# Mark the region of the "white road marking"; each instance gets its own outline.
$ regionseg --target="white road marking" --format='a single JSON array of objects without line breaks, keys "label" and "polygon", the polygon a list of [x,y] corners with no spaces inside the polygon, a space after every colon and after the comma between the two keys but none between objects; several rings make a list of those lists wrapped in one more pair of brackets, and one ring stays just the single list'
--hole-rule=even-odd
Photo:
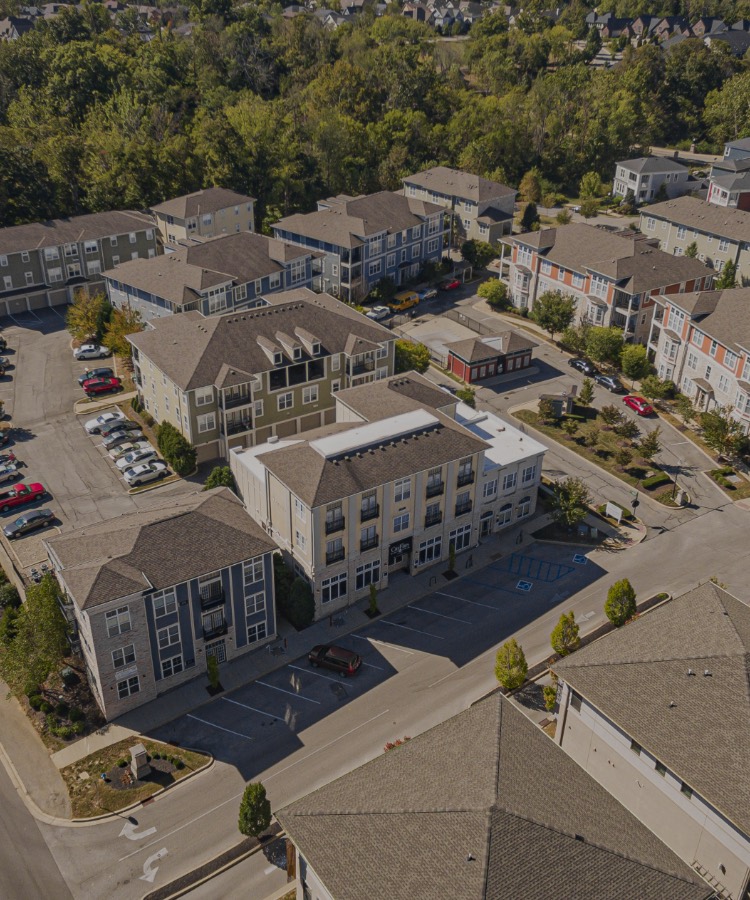
[{"label": "white road marking", "polygon": [[439,640],[443,640],[443,638],[438,636],[433,635],[427,632],[405,626],[385,620],[383,620],[381,624],[387,625],[416,633],[419,633]]},{"label": "white road marking", "polygon": [[127,820],[124,824],[119,836],[124,836],[133,841],[140,840],[156,832],[156,827],[152,827],[139,832],[136,830],[137,826]]},{"label": "white road marking", "polygon": [[481,603],[464,598],[453,595],[447,594],[440,592],[436,592],[437,595],[446,597],[458,600],[465,603],[490,609],[498,612],[498,608],[488,604]]},{"label": "white road marking", "polygon": [[251,737],[231,730],[195,716],[188,713],[187,717],[201,723],[217,729],[243,738],[250,741],[255,740]]},{"label": "white road marking", "polygon": [[451,676],[455,674],[460,669],[455,669],[446,675],[434,682],[427,686],[432,687],[437,685]]},{"label": "white road marking", "polygon": [[367,667],[377,669],[375,670],[383,671],[383,667],[378,666],[362,661],[362,665]]},{"label": "white road marking", "polygon": [[299,699],[301,699],[320,705],[320,701],[305,697],[304,695],[275,686],[259,680],[255,683],[271,689],[279,691]]},{"label": "white road marking", "polygon": [[154,854],[148,857],[143,866],[143,875],[139,878],[152,884],[154,880],[159,868],[158,866],[152,867],[152,863],[157,862],[169,853],[166,847],[162,848]]},{"label": "white road marking", "polygon": [[365,637],[355,634],[351,634],[350,637],[353,638],[384,646],[406,653],[410,655],[414,655],[416,651],[409,650],[378,639]]},{"label": "white road marking", "polygon": [[272,714],[257,709],[253,707],[231,699],[229,698],[221,698],[226,702],[236,705],[255,712],[265,717],[269,717],[283,722],[285,719]]},{"label": "white road marking", "polygon": [[341,678],[337,679],[323,674],[316,671],[313,671],[299,667],[289,664],[288,667],[290,668],[310,675],[328,680],[338,684],[341,683]]},{"label": "white road marking", "polygon": [[472,625],[473,623],[469,621],[460,619],[450,616],[435,612],[431,610],[426,609],[412,605],[410,605],[409,608],[449,620],[463,624]]}]

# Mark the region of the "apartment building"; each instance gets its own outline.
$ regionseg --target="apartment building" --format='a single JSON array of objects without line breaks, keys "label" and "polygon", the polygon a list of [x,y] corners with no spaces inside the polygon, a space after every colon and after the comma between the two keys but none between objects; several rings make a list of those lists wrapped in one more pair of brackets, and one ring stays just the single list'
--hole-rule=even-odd
[{"label": "apartment building", "polygon": [[249,446],[320,426],[333,420],[336,393],[345,388],[386,378],[394,372],[395,338],[390,331],[329,296],[302,289],[271,296],[266,307],[206,318],[196,311],[153,320],[149,329],[129,337],[133,350],[134,372],[139,396],[147,411],[158,421],[170,421],[196,446],[199,461],[228,456],[231,448]]},{"label": "apartment building", "polygon": [[710,178],[707,197],[708,203],[729,208],[750,211],[750,165],[747,171],[717,175]]},{"label": "apartment building", "polygon": [[440,205],[451,212],[453,243],[459,243],[471,239],[494,244],[504,235],[512,233],[513,218],[517,191],[500,183],[444,166],[438,166],[404,178],[403,183],[404,196]]},{"label": "apartment building", "polygon": [[750,136],[724,143],[724,160],[739,160],[750,159]]},{"label": "apartment building", "polygon": [[43,542],[66,601],[66,610],[86,665],[91,690],[107,720],[111,720],[198,676],[205,677],[207,658],[214,655],[220,664],[258,648],[276,636],[272,557],[275,545],[249,517],[234,494],[225,487],[167,499],[157,505],[60,535]]},{"label": "apartment building", "polygon": [[654,319],[648,345],[654,356],[654,363],[661,378],[673,380],[682,392],[692,398],[697,409],[707,410],[717,406],[729,408],[746,432],[750,431],[750,288],[683,294],[659,298],[659,307]]},{"label": "apartment building", "polygon": [[671,159],[662,157],[642,157],[640,158],[617,162],[612,192],[614,196],[626,197],[631,191],[637,203],[650,201],[656,197],[663,185],[668,198],[680,196],[697,187],[697,182],[691,178],[687,168]]},{"label": "apartment building", "polygon": [[750,708],[747,689],[750,646],[750,606],[709,582],[655,609],[553,665],[559,677],[556,743],[675,853],[713,886],[716,898],[747,900],[750,881]]},{"label": "apartment building", "polygon": [[157,255],[157,239],[153,220],[136,211],[112,211],[10,227],[0,229],[0,315],[9,315],[71,303],[77,290],[92,293],[104,290],[103,271],[125,260],[151,258]]},{"label": "apartment building", "polygon": [[382,278],[389,277],[399,286],[418,276],[426,261],[439,262],[442,256],[445,237],[445,216],[443,206],[384,191],[372,195],[353,197],[343,195],[318,202],[318,211],[285,217],[273,226],[274,236],[278,239],[322,254],[315,264],[314,288],[351,301],[363,298]]},{"label": "apartment building", "polygon": [[586,320],[595,325],[622,327],[627,340],[645,344],[648,338],[655,296],[708,288],[712,284],[713,272],[697,259],[672,255],[659,250],[655,242],[629,231],[615,233],[585,224],[570,224],[520,235],[504,240],[511,248],[507,278],[512,302],[517,307],[532,310],[537,296],[548,291],[559,291],[576,299],[578,321]]},{"label": "apartment building", "polygon": [[320,429],[230,454],[230,465],[249,514],[271,535],[294,570],[312,584],[318,619],[369,595],[370,585],[383,590],[402,572],[413,574],[425,567],[446,563],[452,545],[457,555],[472,548],[478,540],[528,518],[534,513],[545,447],[491,414],[475,412],[413,372],[345,391],[337,396],[336,422]]},{"label": "apartment building", "polygon": [[737,266],[738,283],[750,282],[750,212],[737,208],[726,207],[693,197],[684,197],[650,206],[640,212],[640,229],[646,237],[658,239],[662,251],[682,257],[691,243],[696,243],[698,258],[719,273],[730,260]]},{"label": "apartment building", "polygon": [[151,260],[136,260],[118,265],[105,273],[107,294],[113,306],[137,308],[144,321],[188,311],[196,311],[205,316],[266,305],[264,296],[298,287],[309,287],[312,283],[312,255],[309,251],[248,231],[204,240]]},{"label": "apartment building", "polygon": [[197,237],[207,238],[221,235],[246,231],[255,232],[254,213],[255,198],[224,188],[212,187],[171,199],[153,207],[151,211],[154,216],[161,241],[167,247],[176,248],[180,242]]}]

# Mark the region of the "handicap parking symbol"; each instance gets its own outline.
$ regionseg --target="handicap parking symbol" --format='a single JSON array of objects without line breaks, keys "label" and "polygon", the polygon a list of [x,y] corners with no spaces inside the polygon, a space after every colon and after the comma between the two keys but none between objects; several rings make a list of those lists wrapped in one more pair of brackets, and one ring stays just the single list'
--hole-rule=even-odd
[{"label": "handicap parking symbol", "polygon": [[573,563],[579,565],[583,565],[587,564],[588,560],[586,556],[581,554],[575,554],[572,559]]},{"label": "handicap parking symbol", "polygon": [[521,580],[516,585],[517,589],[525,592],[529,592],[533,586],[532,582]]}]

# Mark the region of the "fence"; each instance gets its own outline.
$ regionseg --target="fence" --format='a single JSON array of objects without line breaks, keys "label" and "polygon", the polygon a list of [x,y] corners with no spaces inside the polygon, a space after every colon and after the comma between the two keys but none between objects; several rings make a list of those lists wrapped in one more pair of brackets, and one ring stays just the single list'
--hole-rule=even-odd
[{"label": "fence", "polygon": [[496,335],[500,332],[498,332],[495,320],[490,319],[488,323],[467,314],[457,309],[452,309],[445,313],[446,317],[457,322],[481,335]]}]

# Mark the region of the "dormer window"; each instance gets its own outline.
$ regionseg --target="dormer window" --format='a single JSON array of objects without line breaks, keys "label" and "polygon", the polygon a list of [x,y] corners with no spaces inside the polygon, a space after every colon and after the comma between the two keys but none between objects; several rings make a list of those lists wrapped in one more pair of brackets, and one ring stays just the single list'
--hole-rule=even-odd
[{"label": "dormer window", "polygon": [[315,356],[319,355],[321,351],[321,347],[320,343],[316,342],[314,343],[313,343],[311,348],[312,352],[312,355]]},{"label": "dormer window", "polygon": [[276,366],[282,365],[283,361],[283,356],[281,352],[274,352],[273,361]]},{"label": "dormer window", "polygon": [[302,349],[299,347],[295,347],[293,350],[293,360],[298,361],[302,359]]}]

